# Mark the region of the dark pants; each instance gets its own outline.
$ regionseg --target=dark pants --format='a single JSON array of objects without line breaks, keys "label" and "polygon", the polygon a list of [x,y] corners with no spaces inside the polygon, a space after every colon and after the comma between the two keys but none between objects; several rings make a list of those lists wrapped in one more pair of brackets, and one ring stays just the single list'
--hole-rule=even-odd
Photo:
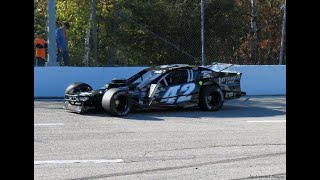
[{"label": "dark pants", "polygon": [[[62,53],[58,51],[57,56],[57,62],[59,62],[60,66],[69,66],[69,60],[70,62],[69,54],[68,50],[64,50]],[[63,58],[63,62],[62,63],[61,58]]]},{"label": "dark pants", "polygon": [[37,66],[44,67],[46,62],[45,60],[39,57],[36,57],[36,65],[34,66]]}]

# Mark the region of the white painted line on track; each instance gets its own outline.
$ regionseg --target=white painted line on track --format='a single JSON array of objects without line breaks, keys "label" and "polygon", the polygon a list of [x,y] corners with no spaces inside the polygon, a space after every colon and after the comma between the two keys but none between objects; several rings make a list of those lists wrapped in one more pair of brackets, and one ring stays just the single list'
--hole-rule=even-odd
[{"label": "white painted line on track", "polygon": [[278,122],[276,123],[282,122],[286,122],[286,120],[266,120],[262,121],[261,119],[261,121],[257,120],[255,121],[246,121],[249,123],[274,123]]},{"label": "white painted line on track", "polygon": [[118,163],[125,162],[121,159],[115,159],[111,160],[101,159],[99,160],[55,160],[39,161],[34,161],[34,165],[49,164],[64,164],[81,163]]},{"label": "white painted line on track", "polygon": [[60,126],[65,124],[62,123],[36,123],[38,124],[34,124],[34,126]]}]

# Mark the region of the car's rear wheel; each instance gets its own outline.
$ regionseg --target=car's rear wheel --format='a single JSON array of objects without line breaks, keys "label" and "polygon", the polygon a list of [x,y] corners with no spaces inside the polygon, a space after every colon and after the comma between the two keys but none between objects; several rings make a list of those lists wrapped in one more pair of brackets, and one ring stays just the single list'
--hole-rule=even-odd
[{"label": "car's rear wheel", "polygon": [[91,91],[92,89],[93,88],[89,85],[85,83],[80,82],[76,82],[71,84],[66,88],[65,93],[66,94],[73,94],[81,92]]},{"label": "car's rear wheel", "polygon": [[113,88],[108,90],[107,90],[103,96],[102,101],[102,106],[104,109],[106,111],[110,113],[115,116],[123,116],[127,115],[130,111],[132,107],[132,102],[127,92],[126,91],[115,88]]},{"label": "car's rear wheel", "polygon": [[209,111],[218,111],[223,106],[224,100],[224,95],[222,89],[215,85],[211,85],[209,86],[204,86],[200,93],[199,100],[199,106],[202,110]]}]

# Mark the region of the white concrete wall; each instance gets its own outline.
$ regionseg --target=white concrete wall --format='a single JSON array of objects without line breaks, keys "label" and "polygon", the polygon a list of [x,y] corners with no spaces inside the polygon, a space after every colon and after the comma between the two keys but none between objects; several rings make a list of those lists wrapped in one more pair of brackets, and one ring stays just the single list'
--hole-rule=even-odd
[{"label": "white concrete wall", "polygon": [[[90,85],[95,89],[103,86],[114,78],[127,78],[147,67],[34,67],[34,97],[63,97],[66,87],[73,82],[84,82]],[[247,95],[286,95],[286,66],[270,65],[243,65],[241,66],[234,66],[229,69],[231,70],[238,71],[243,73],[241,81],[241,87],[243,91],[247,92]]]},{"label": "white concrete wall", "polygon": [[286,95],[286,66],[284,65],[245,65],[247,66],[241,65],[243,66],[235,66],[230,68],[230,70],[238,71],[239,72],[244,73],[242,74],[241,83],[241,89],[246,92],[247,92],[247,95]]},{"label": "white concrete wall", "polygon": [[84,82],[90,85],[93,89],[99,88],[103,86],[114,78],[128,78],[132,75],[144,69],[146,67],[34,67],[34,97],[63,97],[66,87],[70,84],[74,82]]}]

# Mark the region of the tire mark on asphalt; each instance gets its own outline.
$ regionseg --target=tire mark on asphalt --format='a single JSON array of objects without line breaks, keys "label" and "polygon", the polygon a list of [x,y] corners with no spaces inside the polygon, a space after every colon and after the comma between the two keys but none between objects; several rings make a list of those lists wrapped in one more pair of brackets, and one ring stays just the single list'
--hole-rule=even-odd
[{"label": "tire mark on asphalt", "polygon": [[241,102],[243,103],[247,102],[250,98],[251,97],[247,98]]},{"label": "tire mark on asphalt", "polygon": [[165,150],[152,151],[146,152],[146,154],[150,153],[159,152],[166,152],[175,151],[184,150],[188,150],[197,149],[195,150],[202,149],[211,148],[228,147],[240,147],[257,146],[284,146],[287,144],[283,143],[278,143],[280,144],[251,144],[235,145],[223,145],[211,146],[195,148],[183,148],[179,149]]},{"label": "tire mark on asphalt", "polygon": [[98,179],[110,177],[114,177],[132,175],[141,174],[154,172],[165,171],[181,169],[196,167],[210,165],[217,164],[230,163],[255,159],[270,157],[275,156],[285,155],[287,153],[285,152],[280,152],[278,153],[274,153],[258,155],[253,156],[245,157],[230,159],[220,160],[211,162],[207,162],[195,164],[178,166],[161,168],[151,169],[137,171],[127,172],[118,173],[106,174],[99,175],[86,177],[80,178],[68,179],[71,180],[83,180]]}]

